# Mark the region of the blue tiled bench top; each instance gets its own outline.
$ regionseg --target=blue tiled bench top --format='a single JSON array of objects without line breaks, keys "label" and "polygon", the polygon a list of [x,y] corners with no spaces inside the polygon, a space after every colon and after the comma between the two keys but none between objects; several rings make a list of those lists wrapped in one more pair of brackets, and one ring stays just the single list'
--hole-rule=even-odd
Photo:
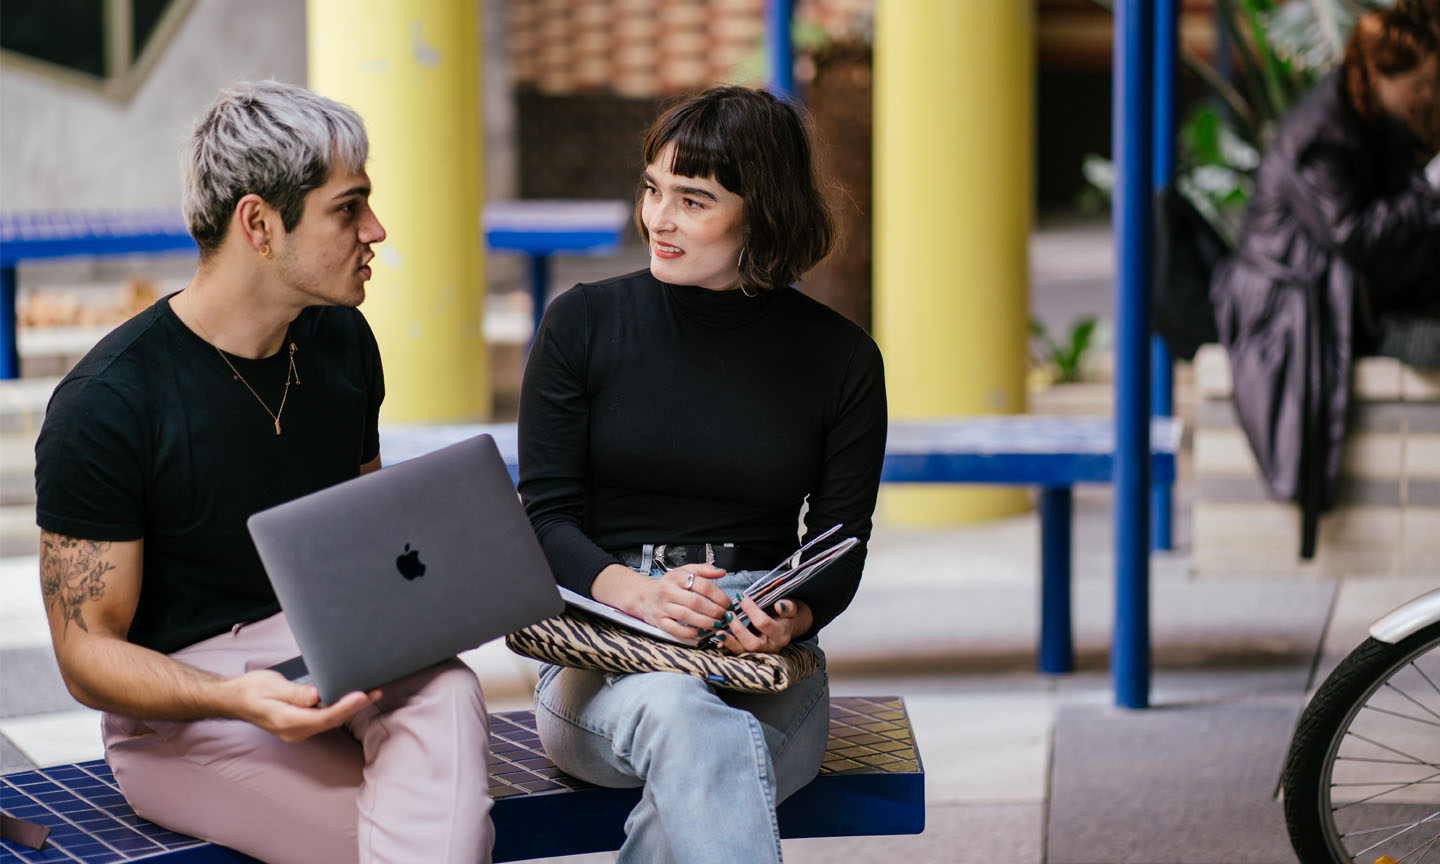
[{"label": "blue tiled bench top", "polygon": [[[920,833],[924,827],[924,773],[903,701],[896,697],[842,697],[831,700],[830,736],[820,775],[779,807],[781,833],[787,837],[809,837]],[[0,775],[0,811],[53,829],[44,849],[36,851],[0,840],[0,861],[103,863],[157,861],[191,863],[253,861],[233,851],[163,829],[138,817],[125,802],[104,760]],[[531,710],[496,714],[491,717],[491,792],[496,830],[495,862],[613,850],[622,843],[624,817],[639,799],[639,789],[605,789],[574,779],[556,769],[540,747]]]}]

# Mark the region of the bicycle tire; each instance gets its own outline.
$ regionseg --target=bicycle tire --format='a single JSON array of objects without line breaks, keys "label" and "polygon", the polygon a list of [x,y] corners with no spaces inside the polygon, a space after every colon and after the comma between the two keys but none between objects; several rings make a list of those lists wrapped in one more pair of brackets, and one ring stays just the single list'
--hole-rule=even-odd
[{"label": "bicycle tire", "polygon": [[1282,780],[1286,826],[1293,848],[1302,864],[1351,864],[1355,860],[1342,844],[1331,799],[1331,779],[1339,749],[1363,708],[1380,689],[1414,662],[1440,647],[1440,623],[1436,621],[1395,645],[1369,638],[1346,657],[1318,689],[1297,724],[1286,760]]}]

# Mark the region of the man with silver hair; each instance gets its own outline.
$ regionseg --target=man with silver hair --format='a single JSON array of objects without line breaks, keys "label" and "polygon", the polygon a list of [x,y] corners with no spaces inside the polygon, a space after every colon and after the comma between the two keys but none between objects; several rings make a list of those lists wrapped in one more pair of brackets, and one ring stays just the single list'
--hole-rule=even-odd
[{"label": "man with silver hair", "polygon": [[37,445],[37,521],[42,529],[41,584],[57,659],[71,694],[101,712],[106,757],[135,811],[167,827],[223,844],[268,861],[489,861],[493,835],[489,817],[487,716],[479,684],[470,668],[454,660],[320,708],[315,688],[292,683],[268,667],[299,653],[244,526],[251,513],[381,467],[377,417],[384,390],[378,346],[360,311],[372,256],[386,232],[369,206],[368,143],[361,120],[352,110],[300,88],[271,81],[227,87],[197,124],[186,152],[184,212],[201,254],[194,280],[107,335],[55,389]]}]

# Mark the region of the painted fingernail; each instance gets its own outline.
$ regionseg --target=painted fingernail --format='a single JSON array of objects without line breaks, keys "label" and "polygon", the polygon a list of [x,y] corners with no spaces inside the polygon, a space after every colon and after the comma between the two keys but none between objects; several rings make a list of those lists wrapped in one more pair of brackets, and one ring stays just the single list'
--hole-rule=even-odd
[{"label": "painted fingernail", "polygon": [[[722,620],[718,620],[714,622],[714,628],[719,629],[725,627],[726,621]],[[727,612],[727,621],[729,616]]]},{"label": "painted fingernail", "polygon": [[725,614],[724,619],[727,623],[733,620],[735,616],[732,612],[727,611]]},{"label": "painted fingernail", "polygon": [[722,631],[716,634],[716,638],[720,641],[723,642],[726,638],[728,634]]},{"label": "painted fingernail", "polygon": [[783,614],[787,614],[789,610],[788,605],[785,601],[780,601],[776,607],[779,612]]}]

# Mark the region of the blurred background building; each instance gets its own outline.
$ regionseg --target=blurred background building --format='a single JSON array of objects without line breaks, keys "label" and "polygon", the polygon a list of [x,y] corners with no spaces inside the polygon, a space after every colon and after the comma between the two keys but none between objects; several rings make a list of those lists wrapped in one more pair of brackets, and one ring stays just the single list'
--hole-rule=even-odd
[{"label": "blurred background building", "polygon": [[[267,76],[304,84],[306,79],[306,25],[304,0],[256,0],[239,5],[218,0],[8,0],[0,8],[0,202],[4,210],[164,206],[178,203],[178,171],[164,153],[177,152],[190,120],[226,81]],[[761,84],[764,0],[476,0],[483,8],[487,184],[490,197],[630,197],[637,141],[663,99],[719,81]],[[1035,0],[1037,46],[1036,193],[1042,214],[1070,209],[1084,182],[1079,168],[1086,153],[1109,153],[1110,13],[1094,0]],[[876,0],[796,0],[797,83],[804,97],[811,86],[824,86],[825,62],[855,62],[871,44]],[[1213,0],[1184,0],[1181,38],[1196,52],[1207,57],[1214,41]],[[866,104],[864,91],[847,100],[853,109]]]}]

